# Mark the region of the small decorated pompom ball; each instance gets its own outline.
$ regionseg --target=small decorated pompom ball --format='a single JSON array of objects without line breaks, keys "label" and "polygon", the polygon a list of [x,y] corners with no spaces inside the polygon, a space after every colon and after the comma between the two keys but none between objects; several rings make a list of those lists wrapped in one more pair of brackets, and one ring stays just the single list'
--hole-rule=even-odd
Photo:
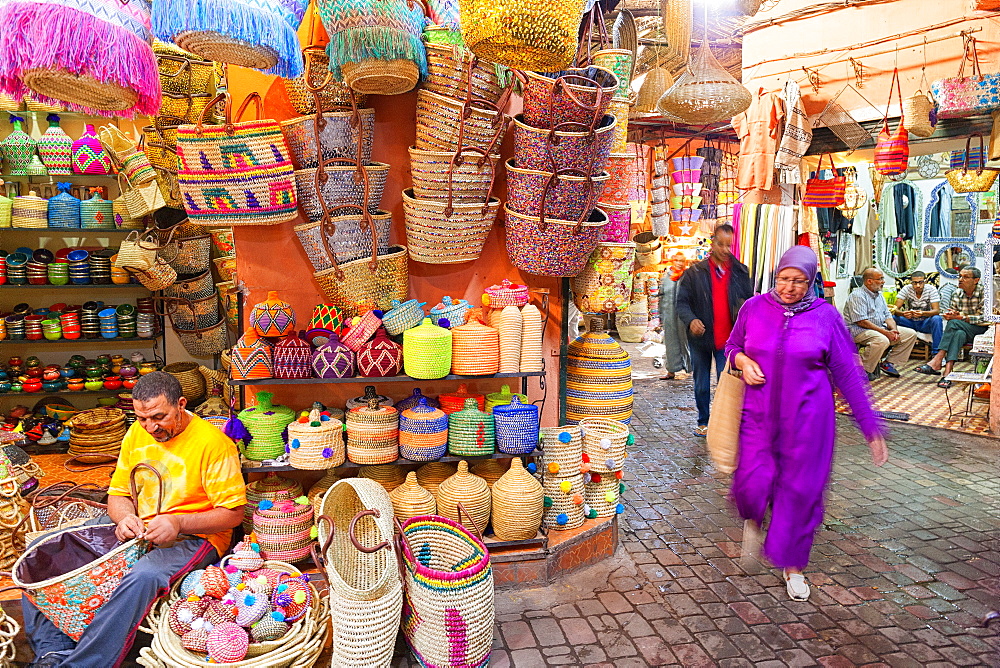
[{"label": "small decorated pompom ball", "polygon": [[204,569],[198,569],[187,574],[179,587],[179,593],[182,598],[186,598],[192,594],[196,585],[198,585],[201,578],[204,573]]},{"label": "small decorated pompom ball", "polygon": [[586,514],[587,519],[597,519],[598,515],[596,510],[592,509]]},{"label": "small decorated pompom ball", "polygon": [[580,467],[581,472],[584,473],[588,473],[591,469],[591,467],[589,463],[582,463]]},{"label": "small decorated pompom ball", "polygon": [[582,461],[585,463],[589,463],[590,461],[589,455],[587,453],[583,453],[582,456]]},{"label": "small decorated pompom ball", "polygon": [[270,597],[272,588],[267,578],[263,575],[253,576],[249,574],[245,574],[244,581],[248,590],[265,596]]},{"label": "small decorated pompom ball", "polygon": [[625,493],[626,489],[627,489],[625,484],[623,483],[619,483],[619,493],[620,495]]},{"label": "small decorated pompom ball", "polygon": [[606,460],[605,465],[609,470],[615,470],[616,468],[616,463],[614,459],[610,458]]},{"label": "small decorated pompom ball", "polygon": [[263,617],[266,613],[270,612],[270,601],[266,596],[250,593],[252,594],[243,594],[242,597],[237,599],[237,603],[238,611],[236,619],[236,623],[242,627],[249,627]]},{"label": "small decorated pompom ball", "polygon": [[615,510],[617,514],[621,514],[624,512],[625,508],[623,504],[619,503],[615,506]]},{"label": "small decorated pompom ball", "polygon": [[591,507],[587,504],[585,502],[582,506],[582,510],[585,516],[589,516],[590,511],[591,513]]},{"label": "small decorated pompom ball", "polygon": [[592,482],[592,476],[590,473],[586,473],[585,475],[584,473],[583,479],[585,484],[588,484]]},{"label": "small decorated pompom ball", "polygon": [[270,615],[265,615],[263,618],[251,626],[250,632],[255,642],[261,642],[277,640],[287,633],[289,625],[283,621],[276,620]]},{"label": "small decorated pompom ball", "polygon": [[566,525],[569,519],[568,515],[565,513],[559,513],[556,518],[556,523],[561,526]]},{"label": "small decorated pompom ball", "polygon": [[618,480],[622,480],[623,478],[623,470],[619,470],[615,472],[615,476]]},{"label": "small decorated pompom ball", "polygon": [[232,560],[230,558],[230,562],[225,565],[223,569],[231,588],[242,582],[242,573],[238,567],[232,564]]},{"label": "small decorated pompom ball", "polygon": [[247,632],[237,624],[230,622],[223,622],[215,627],[208,635],[207,644],[207,651],[211,659],[219,663],[234,663],[244,659],[248,650],[249,640]]},{"label": "small decorated pompom ball", "polygon": [[617,497],[614,493],[609,491],[605,494],[604,499],[608,504],[616,503]]},{"label": "small decorated pompom ball", "polygon": [[633,434],[629,433],[626,440],[626,444],[630,446],[634,444],[635,442],[635,438]]},{"label": "small decorated pompom ball", "polygon": [[566,480],[560,482],[560,490],[565,493],[569,493],[572,489],[572,485],[570,481]]},{"label": "small decorated pompom ball", "polygon": [[237,616],[237,612],[234,605],[227,605],[221,601],[210,601],[203,615],[204,618],[215,626],[224,622],[234,622]]},{"label": "small decorated pompom ball", "polygon": [[611,439],[607,438],[603,438],[599,440],[599,445],[601,449],[606,450],[610,449],[612,445]]},{"label": "small decorated pompom ball", "polygon": [[258,504],[258,509],[263,510],[269,510],[274,506],[273,502],[269,499],[262,499]]},{"label": "small decorated pompom ball", "polygon": [[318,538],[319,531],[317,526],[313,525],[310,529],[310,539],[315,540]]},{"label": "small decorated pompom ball", "polygon": [[571,433],[564,431],[558,435],[558,440],[563,443],[567,444],[571,442],[572,438]]},{"label": "small decorated pompom ball", "polygon": [[182,636],[181,641],[182,647],[192,652],[203,653],[207,652],[207,644],[209,633],[213,628],[211,624],[202,618],[198,618],[192,622],[190,630]]},{"label": "small decorated pompom ball", "polygon": [[558,462],[551,462],[547,464],[547,469],[549,473],[554,475],[558,473],[560,469],[560,466]]},{"label": "small decorated pompom ball", "polygon": [[602,481],[602,477],[600,473],[594,472],[590,474],[591,476],[591,482],[595,483],[599,483]]},{"label": "small decorated pompom ball", "polygon": [[302,617],[308,609],[312,602],[312,592],[308,585],[298,578],[286,576],[275,589],[272,595],[271,602],[275,609],[283,614],[286,622],[292,623]]},{"label": "small decorated pompom ball", "polygon": [[292,439],[292,440],[289,444],[290,448],[293,449],[298,449],[300,446],[300,441],[297,439]]},{"label": "small decorated pompom ball", "polygon": [[438,321],[438,326],[447,329],[451,327],[450,319],[441,317]]},{"label": "small decorated pompom ball", "polygon": [[572,498],[572,502],[576,505],[580,505],[583,503],[583,499],[582,495],[578,494],[575,494]]},{"label": "small decorated pompom ball", "polygon": [[543,498],[543,506],[544,508],[548,508],[552,507],[553,503],[552,497],[546,496],[544,497]]},{"label": "small decorated pompom ball", "polygon": [[531,462],[525,467],[528,471],[529,473],[533,474],[537,472],[537,465],[533,462]]},{"label": "small decorated pompom ball", "polygon": [[170,629],[177,635],[182,637],[192,628],[191,625],[196,619],[200,618],[208,605],[208,601],[191,601],[181,598],[174,602],[170,607],[168,615],[168,624]]}]

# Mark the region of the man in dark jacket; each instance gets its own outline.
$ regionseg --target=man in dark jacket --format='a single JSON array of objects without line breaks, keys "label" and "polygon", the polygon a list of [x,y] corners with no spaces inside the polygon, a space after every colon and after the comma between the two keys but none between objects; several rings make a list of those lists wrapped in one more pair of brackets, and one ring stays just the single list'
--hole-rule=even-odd
[{"label": "man in dark jacket", "polygon": [[695,435],[706,436],[710,410],[710,377],[713,357],[715,361],[717,378],[725,365],[724,348],[740,308],[753,295],[748,269],[731,254],[735,229],[729,224],[718,225],[713,235],[710,257],[689,267],[680,279],[677,290],[676,313],[688,330],[688,340],[693,374],[695,398],[698,414],[698,424]]}]

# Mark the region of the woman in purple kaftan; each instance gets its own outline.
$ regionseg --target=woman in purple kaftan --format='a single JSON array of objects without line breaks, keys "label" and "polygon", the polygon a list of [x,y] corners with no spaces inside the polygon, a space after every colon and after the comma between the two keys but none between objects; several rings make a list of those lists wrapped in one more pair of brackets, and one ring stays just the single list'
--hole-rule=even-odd
[{"label": "woman in purple kaftan", "polygon": [[872,410],[865,373],[842,317],[834,307],[816,296],[813,284],[817,269],[817,257],[809,247],[795,246],[783,255],[776,270],[776,289],[748,300],[738,316],[725,350],[730,365],[746,384],[737,466],[731,488],[738,512],[745,520],[744,541],[752,544],[770,508],[771,518],[762,552],[773,564],[784,569],[789,596],[798,601],[807,599],[810,591],[801,571],[807,566],[814,533],[824,518],[823,494],[831,471],[835,437],[834,384],[846,398],[869,445],[876,465],[882,465],[888,457],[881,424]]}]

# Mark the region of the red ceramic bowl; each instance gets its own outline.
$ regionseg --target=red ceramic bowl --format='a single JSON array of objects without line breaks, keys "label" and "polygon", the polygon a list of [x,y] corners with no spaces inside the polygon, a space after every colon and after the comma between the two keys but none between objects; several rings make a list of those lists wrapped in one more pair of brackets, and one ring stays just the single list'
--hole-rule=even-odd
[{"label": "red ceramic bowl", "polygon": [[33,380],[23,384],[23,391],[28,392],[40,392],[43,386],[41,382],[37,380]]},{"label": "red ceramic bowl", "polygon": [[109,390],[113,390],[120,389],[123,384],[121,377],[117,376],[109,376],[104,379],[104,388]]},{"label": "red ceramic bowl", "polygon": [[136,384],[139,378],[131,377],[130,378],[126,378],[122,380],[122,384],[124,388],[128,389],[132,389]]}]

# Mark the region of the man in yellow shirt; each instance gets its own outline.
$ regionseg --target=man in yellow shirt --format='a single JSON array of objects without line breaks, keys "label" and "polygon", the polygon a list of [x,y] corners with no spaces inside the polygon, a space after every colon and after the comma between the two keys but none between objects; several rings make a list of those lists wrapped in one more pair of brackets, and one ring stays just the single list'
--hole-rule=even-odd
[{"label": "man in yellow shirt", "polygon": [[[94,617],[77,644],[60,631],[24,597],[25,628],[39,665],[84,668],[119,666],[131,649],[137,627],[157,598],[186,573],[217,561],[230,547],[233,529],[241,523],[246,497],[237,450],[233,442],[217,428],[186,410],[179,382],[168,373],[154,372],[142,377],[132,390],[134,408],[137,419],[125,436],[109,489],[108,516],[96,521],[115,524],[118,540],[126,541],[137,537],[153,542],[155,548],[141,558]],[[144,467],[136,476],[138,504],[130,498],[129,475],[138,463],[150,464],[159,474],[159,478]],[[162,484],[162,508],[157,507]]]}]

